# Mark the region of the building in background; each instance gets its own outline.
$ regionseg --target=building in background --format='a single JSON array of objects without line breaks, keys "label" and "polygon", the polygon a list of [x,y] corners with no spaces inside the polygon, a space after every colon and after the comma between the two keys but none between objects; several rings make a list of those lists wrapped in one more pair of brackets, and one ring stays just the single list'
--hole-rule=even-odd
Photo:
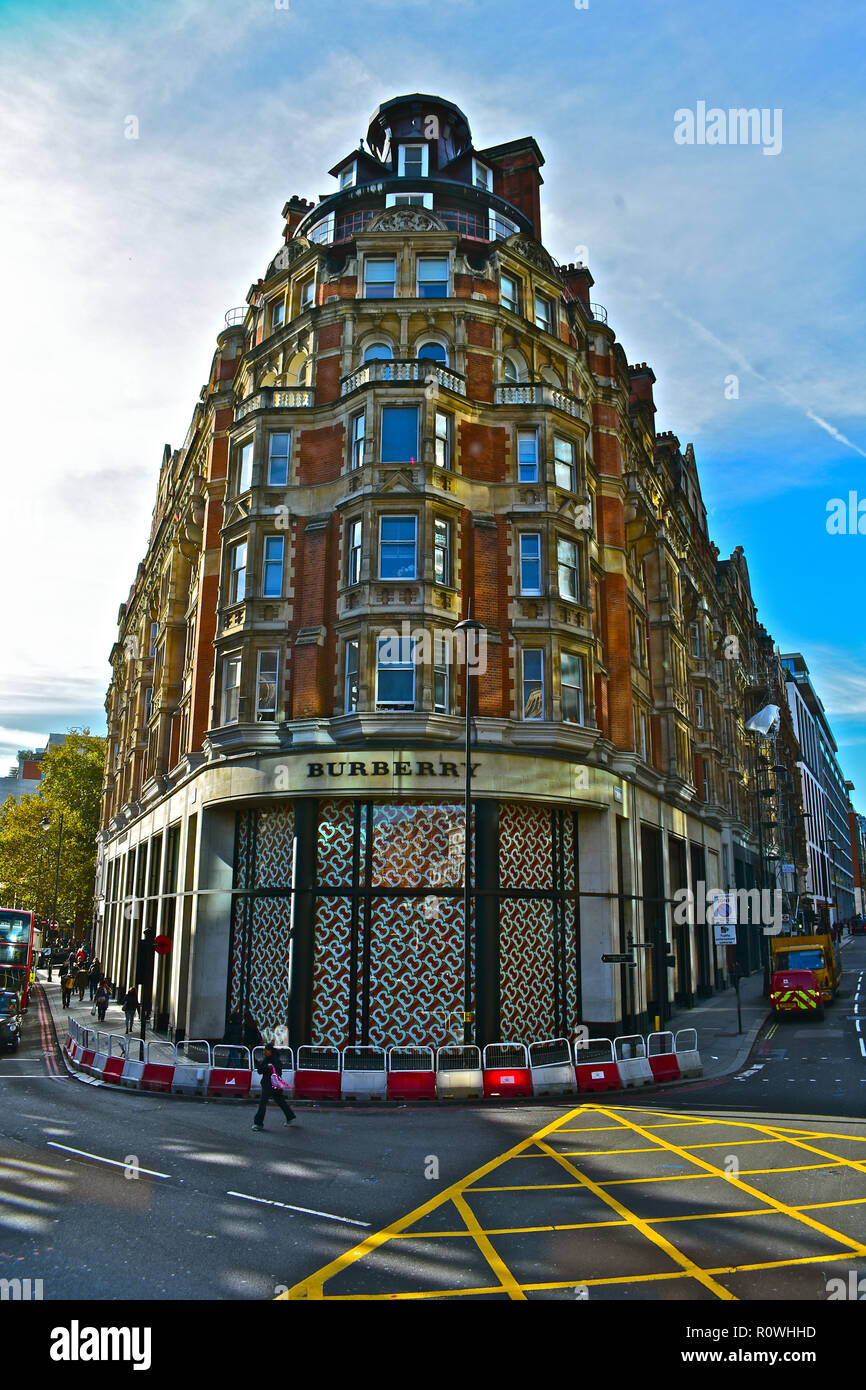
[{"label": "building in background", "polygon": [[45,750],[19,750],[17,769],[13,769],[9,776],[0,777],[0,804],[9,796],[17,798],[30,794],[36,790],[42,777],[42,760],[48,748],[65,743],[66,734],[53,733],[49,735]]},{"label": "building in background", "polygon": [[854,785],[846,782],[837,758],[837,746],[822,703],[813,686],[806,661],[800,652],[781,657],[787,673],[786,688],[796,735],[801,750],[800,765],[808,863],[806,891],[821,925],[832,925],[847,919],[855,913],[852,846],[849,822],[850,803],[848,792]]},{"label": "building in background", "polygon": [[[652,369],[629,364],[583,265],[559,266],[541,242],[541,152],[531,137],[477,150],[464,113],[442,98],[415,94],[380,105],[361,144],[332,166],[336,190],[313,205],[295,196],[284,207],[284,242],[239,309],[230,311],[182,447],[163,451],[149,547],[121,610],[106,709],[109,731],[98,883],[100,960],[121,984],[133,979],[142,929],[172,939],[154,974],[155,1019],[183,1035],[221,1037],[230,1009],[249,1009],[263,1031],[287,1025],[291,1042],[396,1044],[555,1038],[582,1024],[604,1035],[650,1027],[722,986],[734,963],[716,943],[703,899],[695,921],[675,919],[674,894],[764,882],[759,748],[743,723],[782,684],[772,642],[757,621],[742,550],[722,563],[708,533],[693,447],[655,430]],[[468,616],[483,624],[485,642],[471,692],[473,824],[469,922],[463,912],[465,731],[464,674],[454,630]],[[788,813],[771,768],[768,837],[781,843]],[[744,959],[760,964],[761,926],[742,933]],[[637,968],[601,961],[636,941]]]}]

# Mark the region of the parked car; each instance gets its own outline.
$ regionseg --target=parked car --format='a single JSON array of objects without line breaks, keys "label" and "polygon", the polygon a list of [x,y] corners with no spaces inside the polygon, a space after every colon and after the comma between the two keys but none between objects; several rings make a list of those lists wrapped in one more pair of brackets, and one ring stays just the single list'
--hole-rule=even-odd
[{"label": "parked car", "polygon": [[0,990],[0,1049],[7,1049],[15,1052],[18,1048],[23,1024],[20,999],[17,992],[13,990]]},{"label": "parked car", "polygon": [[850,934],[866,934],[866,919],[862,916],[857,916],[852,919],[850,926]]}]

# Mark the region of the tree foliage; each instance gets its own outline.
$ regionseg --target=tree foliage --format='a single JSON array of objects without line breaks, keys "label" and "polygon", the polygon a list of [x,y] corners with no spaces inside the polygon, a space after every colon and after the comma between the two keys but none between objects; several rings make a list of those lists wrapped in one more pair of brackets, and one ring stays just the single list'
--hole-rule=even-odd
[{"label": "tree foliage", "polygon": [[52,917],[57,892],[57,919],[62,926],[71,921],[79,937],[91,919],[96,861],[95,838],[99,828],[99,812],[106,741],[84,729],[70,729],[63,744],[49,747],[42,761],[42,779],[35,793],[17,799],[9,796],[0,808],[0,905],[29,907],[39,916]]}]

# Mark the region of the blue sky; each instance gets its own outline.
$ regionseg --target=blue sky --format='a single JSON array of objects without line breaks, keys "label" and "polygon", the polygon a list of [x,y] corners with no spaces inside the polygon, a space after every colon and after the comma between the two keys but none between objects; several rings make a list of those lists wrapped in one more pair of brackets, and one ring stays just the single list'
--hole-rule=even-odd
[{"label": "blue sky", "polygon": [[[0,2],[0,171],[10,192],[0,236],[9,283],[2,348],[7,407],[1,478],[7,572],[18,575],[0,614],[0,769],[31,736],[80,723],[102,728],[102,703],[117,613],[145,546],[162,444],[182,442],[226,309],[239,303],[280,244],[281,206],[292,193],[315,198],[333,185],[325,170],[357,143],[376,104],[404,91],[437,91],[463,107],[479,146],[532,134],[545,152],[544,243],[564,263],[587,247],[596,300],[605,304],[629,361],[648,361],[656,373],[657,426],[695,444],[712,533],[723,554],[744,545],[761,617],[782,648],[803,650],[840,742],[842,764],[866,810],[866,645],[858,615],[866,536],[828,536],[825,524],[829,499],[866,494],[866,335],[862,332],[866,12],[845,4],[692,5],[683,0],[593,0],[581,11],[569,0],[339,0],[148,0],[144,3]],[[782,109],[782,152],[766,157],[759,146],[680,146],[673,139],[675,111],[706,106]],[[739,398],[725,399],[725,378],[739,376]],[[139,118],[139,139],[123,135],[128,115]]]}]

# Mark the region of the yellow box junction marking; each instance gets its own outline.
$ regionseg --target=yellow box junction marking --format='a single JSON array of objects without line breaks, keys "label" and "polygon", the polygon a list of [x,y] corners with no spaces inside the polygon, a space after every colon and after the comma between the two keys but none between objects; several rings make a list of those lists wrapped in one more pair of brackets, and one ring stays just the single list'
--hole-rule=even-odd
[{"label": "yellow box junction marking", "polygon": [[[372,1234],[278,1297],[285,1300],[326,1299],[341,1301],[374,1301],[504,1295],[513,1300],[525,1300],[527,1293],[591,1286],[655,1283],[669,1279],[693,1279],[720,1299],[731,1300],[736,1296],[716,1281],[718,1276],[774,1269],[866,1255],[866,1246],[805,1213],[866,1202],[866,1197],[792,1205],[778,1200],[743,1181],[742,1177],[845,1167],[866,1175],[866,1161],[842,1158],[805,1141],[809,1139],[834,1138],[866,1142],[857,1136],[827,1134],[704,1116],[684,1119],[639,1107],[614,1107],[593,1103],[568,1112],[456,1182],[383,1229]],[[662,1272],[521,1283],[492,1244],[490,1237],[510,1235],[613,1228],[636,1231],[680,1268]],[[470,1288],[408,1289],[387,1293],[324,1293],[328,1281],[391,1242],[440,1240],[444,1238],[467,1238],[474,1242],[493,1274],[495,1283]],[[826,1253],[729,1267],[703,1268],[654,1228],[674,1222],[703,1221],[781,1214],[827,1237],[837,1248]],[[566,1189],[588,1191],[610,1208],[614,1219],[572,1223],[484,1228],[466,1198],[478,1192],[541,1193]],[[721,1180],[761,1203],[754,1211],[727,1211],[642,1218],[630,1210],[608,1189],[628,1185],[686,1182],[709,1178]],[[826,1159],[822,1164],[740,1170],[736,1175],[718,1167],[694,1151],[759,1143],[787,1145]],[[633,1154],[673,1154],[701,1171],[661,1177],[623,1179],[588,1177],[572,1160]],[[481,1182],[513,1159],[547,1159],[570,1176],[572,1181],[491,1186]],[[649,1149],[558,1151],[544,1140],[559,1134],[587,1134],[622,1130],[650,1143]],[[689,1127],[742,1131],[761,1137],[730,1136],[727,1140],[678,1145],[656,1131]],[[440,1230],[411,1229],[433,1212],[448,1206],[452,1220],[445,1219]],[[573,1123],[583,1115],[603,1121],[599,1125],[583,1126]],[[455,1212],[462,1223],[452,1227]]]}]

